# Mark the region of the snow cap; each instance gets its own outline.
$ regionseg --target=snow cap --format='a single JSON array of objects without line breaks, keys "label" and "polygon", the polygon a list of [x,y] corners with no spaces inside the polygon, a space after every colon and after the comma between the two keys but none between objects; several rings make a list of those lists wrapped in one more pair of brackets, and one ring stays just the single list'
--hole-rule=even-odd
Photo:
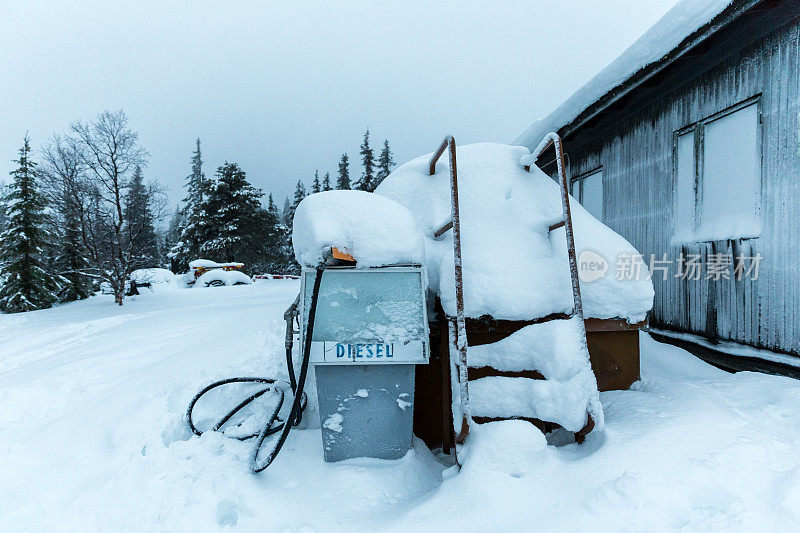
[{"label": "snow cap", "polygon": [[292,239],[296,259],[302,266],[315,266],[324,259],[326,251],[332,247],[346,250],[356,259],[358,267],[369,267],[405,263],[422,263],[424,251],[423,236],[411,213],[402,205],[384,196],[357,190],[336,190],[311,194],[299,203],[294,216]]}]

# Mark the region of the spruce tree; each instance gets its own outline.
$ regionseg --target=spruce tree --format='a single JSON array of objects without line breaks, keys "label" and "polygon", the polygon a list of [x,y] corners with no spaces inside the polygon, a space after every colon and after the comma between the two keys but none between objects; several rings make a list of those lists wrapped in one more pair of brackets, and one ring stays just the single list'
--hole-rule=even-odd
[{"label": "spruce tree", "polygon": [[323,180],[322,189],[324,191],[328,191],[332,190],[331,185],[330,178],[330,174],[331,173],[327,172],[326,173]]},{"label": "spruce tree", "polygon": [[262,191],[254,187],[247,181],[246,174],[237,164],[227,162],[217,170],[215,183],[201,205],[201,209],[209,223],[206,229],[209,231],[208,237],[199,248],[204,258],[225,262],[237,261],[245,263],[250,269],[259,270],[270,269],[272,265],[282,261],[281,247],[278,216],[261,206]]},{"label": "spruce tree", "polygon": [[172,252],[175,246],[180,240],[182,229],[185,225],[184,218],[184,213],[180,205],[176,205],[167,227],[164,237],[164,242],[163,249],[165,254],[164,259],[169,264],[169,268],[175,273],[179,272],[177,263]]},{"label": "spruce tree", "polygon": [[315,174],[312,186],[311,192],[312,194],[321,192],[321,186],[318,173],[318,170],[315,170]]},{"label": "spruce tree", "polygon": [[203,200],[205,191],[205,176],[202,167],[202,158],[199,137],[196,140],[196,148],[191,157],[191,173],[186,179],[187,196],[184,200],[188,209],[192,209],[201,204]]},{"label": "spruce tree", "polygon": [[92,280],[90,276],[92,270],[83,236],[87,189],[86,177],[83,173],[83,167],[73,144],[63,137],[56,135],[50,144],[43,148],[43,163],[38,169],[49,203],[55,214],[53,218],[55,222],[52,232],[59,244],[52,262],[52,270],[63,279],[58,301],[65,302],[85,299],[92,295]]},{"label": "spruce tree", "polygon": [[356,188],[363,191],[372,192],[375,188],[374,165],[374,153],[369,144],[369,130],[367,129],[364,134],[363,141],[359,151],[362,158],[362,163],[364,170],[359,181],[358,182]]},{"label": "spruce tree", "polygon": [[148,194],[148,190],[144,183],[141,165],[136,165],[126,196],[124,216],[124,233],[131,256],[132,269],[155,267],[159,264],[159,256],[158,241],[154,225],[154,216],[151,204],[152,194]]},{"label": "spruce tree", "polygon": [[184,207],[181,215],[182,223],[180,229],[180,236],[170,249],[169,256],[171,260],[173,270],[182,271],[187,269],[190,261],[198,258],[199,248],[201,242],[197,240],[202,232],[199,227],[188,228],[193,224],[202,226],[200,208],[212,185],[206,178],[202,168],[203,164],[199,138],[196,138],[196,148],[191,157],[191,172],[186,178],[187,195],[184,199]]},{"label": "spruce tree", "polygon": [[308,194],[302,180],[298,180],[295,190],[294,195],[293,201],[291,206],[289,219],[287,224],[290,229],[292,228],[292,223],[295,211],[300,203]]},{"label": "spruce tree", "polygon": [[62,279],[61,289],[59,293],[59,301],[66,302],[85,299],[92,295],[90,279],[86,274],[91,268],[82,241],[82,223],[79,212],[79,206],[74,199],[67,199],[66,205],[62,207],[62,234],[58,251],[52,266]]},{"label": "spruce tree", "polygon": [[0,185],[0,234],[4,231],[7,225],[7,219],[8,221],[5,199],[7,195],[6,186],[4,185]]},{"label": "spruce tree", "polygon": [[0,310],[9,313],[27,311],[50,307],[58,298],[59,285],[61,280],[47,269],[46,250],[51,244],[44,228],[49,224],[45,197],[39,190],[34,162],[30,160],[30,144],[27,134],[19,151],[18,168],[11,172],[13,179],[10,192],[6,198],[8,220],[6,229],[0,236]]},{"label": "spruce tree", "polygon": [[349,161],[348,157],[346,153],[343,153],[339,163],[339,168],[337,182],[337,190],[349,190],[351,187],[349,175]]},{"label": "spruce tree", "polygon": [[287,228],[291,228],[292,224],[293,211],[292,210],[292,203],[287,195],[281,213],[282,222]]},{"label": "spruce tree", "polygon": [[391,151],[389,147],[388,139],[385,139],[383,145],[381,152],[378,158],[378,170],[376,175],[375,186],[376,187],[389,175],[394,165]]}]

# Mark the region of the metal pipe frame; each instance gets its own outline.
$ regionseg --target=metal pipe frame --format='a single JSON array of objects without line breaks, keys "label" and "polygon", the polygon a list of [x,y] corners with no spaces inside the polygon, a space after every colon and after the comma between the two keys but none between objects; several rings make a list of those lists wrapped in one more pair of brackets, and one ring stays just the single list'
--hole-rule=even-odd
[{"label": "metal pipe frame", "polygon": [[[532,151],[527,161],[523,161],[526,171],[530,172],[531,165],[549,148],[553,146],[556,153],[557,172],[559,177],[563,218],[563,223],[565,230],[574,304],[573,315],[578,317],[583,325],[583,313],[577,263],[575,251],[574,236],[569,202],[568,183],[565,168],[565,159],[561,137],[555,132],[549,132],[542,140],[536,149]],[[551,226],[551,230],[560,227],[561,223]]]},{"label": "metal pipe frame", "polygon": [[[447,135],[429,160],[429,174],[434,175],[436,171],[436,164],[445,151],[449,148],[449,157],[451,196],[451,220],[453,232],[453,242],[456,306],[456,324],[454,341],[458,354],[458,373],[460,397],[460,404],[462,415],[462,424],[456,439],[456,444],[463,444],[469,432],[469,423],[470,417],[468,387],[467,347],[465,310],[464,309],[462,259],[457,175],[456,152],[456,145],[453,135]],[[448,229],[447,225],[437,231],[437,237],[442,235]]]}]

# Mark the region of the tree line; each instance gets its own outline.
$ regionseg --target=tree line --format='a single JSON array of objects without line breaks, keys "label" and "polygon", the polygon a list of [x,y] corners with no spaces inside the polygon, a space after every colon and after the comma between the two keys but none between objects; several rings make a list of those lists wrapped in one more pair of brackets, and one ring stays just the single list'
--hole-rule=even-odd
[{"label": "tree line", "polygon": [[[350,177],[350,161],[347,153],[343,153],[338,164],[338,174],[336,180],[335,189],[340,190],[356,189],[372,193],[389,174],[395,165],[388,139],[384,140],[381,150],[376,161],[374,149],[370,146],[370,133],[368,128],[364,134],[359,154],[361,158],[362,171],[359,179],[352,183]],[[285,224],[290,228],[295,209],[302,199],[309,194],[331,190],[330,172],[326,172],[321,182],[317,169],[309,191],[302,180],[298,180],[295,189],[293,200],[286,199],[283,206],[282,217]]]},{"label": "tree line", "polygon": [[[65,133],[53,135],[34,162],[28,136],[24,137],[10,184],[0,191],[0,312],[18,312],[45,308],[57,303],[89,298],[102,282],[109,286],[118,304],[122,305],[126,281],[135,269],[159,266],[171,268],[173,272],[186,272],[190,261],[200,257],[222,262],[239,261],[255,272],[298,273],[291,246],[292,219],[297,205],[308,193],[300,179],[292,201],[287,197],[280,213],[270,193],[265,207],[262,202],[265,193],[248,182],[245,172],[235,163],[226,162],[209,178],[205,175],[199,138],[191,158],[191,172],[186,179],[186,196],[176,208],[165,229],[160,230],[160,222],[167,217],[165,192],[155,179],[144,179],[149,153],[138,144],[138,134],[130,127],[126,113],[105,111],[92,122],[73,121]],[[372,192],[395,166],[387,139],[376,163],[366,130],[360,150],[363,172],[353,188]],[[351,189],[349,162],[346,152],[340,159],[336,189]],[[317,170],[309,193],[332,190],[330,175],[327,171],[321,181]]]}]

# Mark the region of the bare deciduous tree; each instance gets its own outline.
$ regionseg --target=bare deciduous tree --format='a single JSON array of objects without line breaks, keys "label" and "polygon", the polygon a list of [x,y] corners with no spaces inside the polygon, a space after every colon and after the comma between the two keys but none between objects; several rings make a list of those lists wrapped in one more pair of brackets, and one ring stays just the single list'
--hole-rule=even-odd
[{"label": "bare deciduous tree", "polygon": [[[71,126],[71,146],[79,159],[85,180],[85,199],[81,230],[83,243],[98,276],[109,284],[114,293],[116,303],[122,305],[125,283],[131,271],[135,269],[138,246],[138,236],[135,229],[126,224],[126,199],[133,174],[137,166],[145,166],[148,153],[138,145],[138,134],[129,127],[127,118],[123,111],[114,112],[104,111],[91,123],[74,122]],[[156,187],[149,187],[145,192],[153,206],[162,204],[155,198],[161,194]]]}]

